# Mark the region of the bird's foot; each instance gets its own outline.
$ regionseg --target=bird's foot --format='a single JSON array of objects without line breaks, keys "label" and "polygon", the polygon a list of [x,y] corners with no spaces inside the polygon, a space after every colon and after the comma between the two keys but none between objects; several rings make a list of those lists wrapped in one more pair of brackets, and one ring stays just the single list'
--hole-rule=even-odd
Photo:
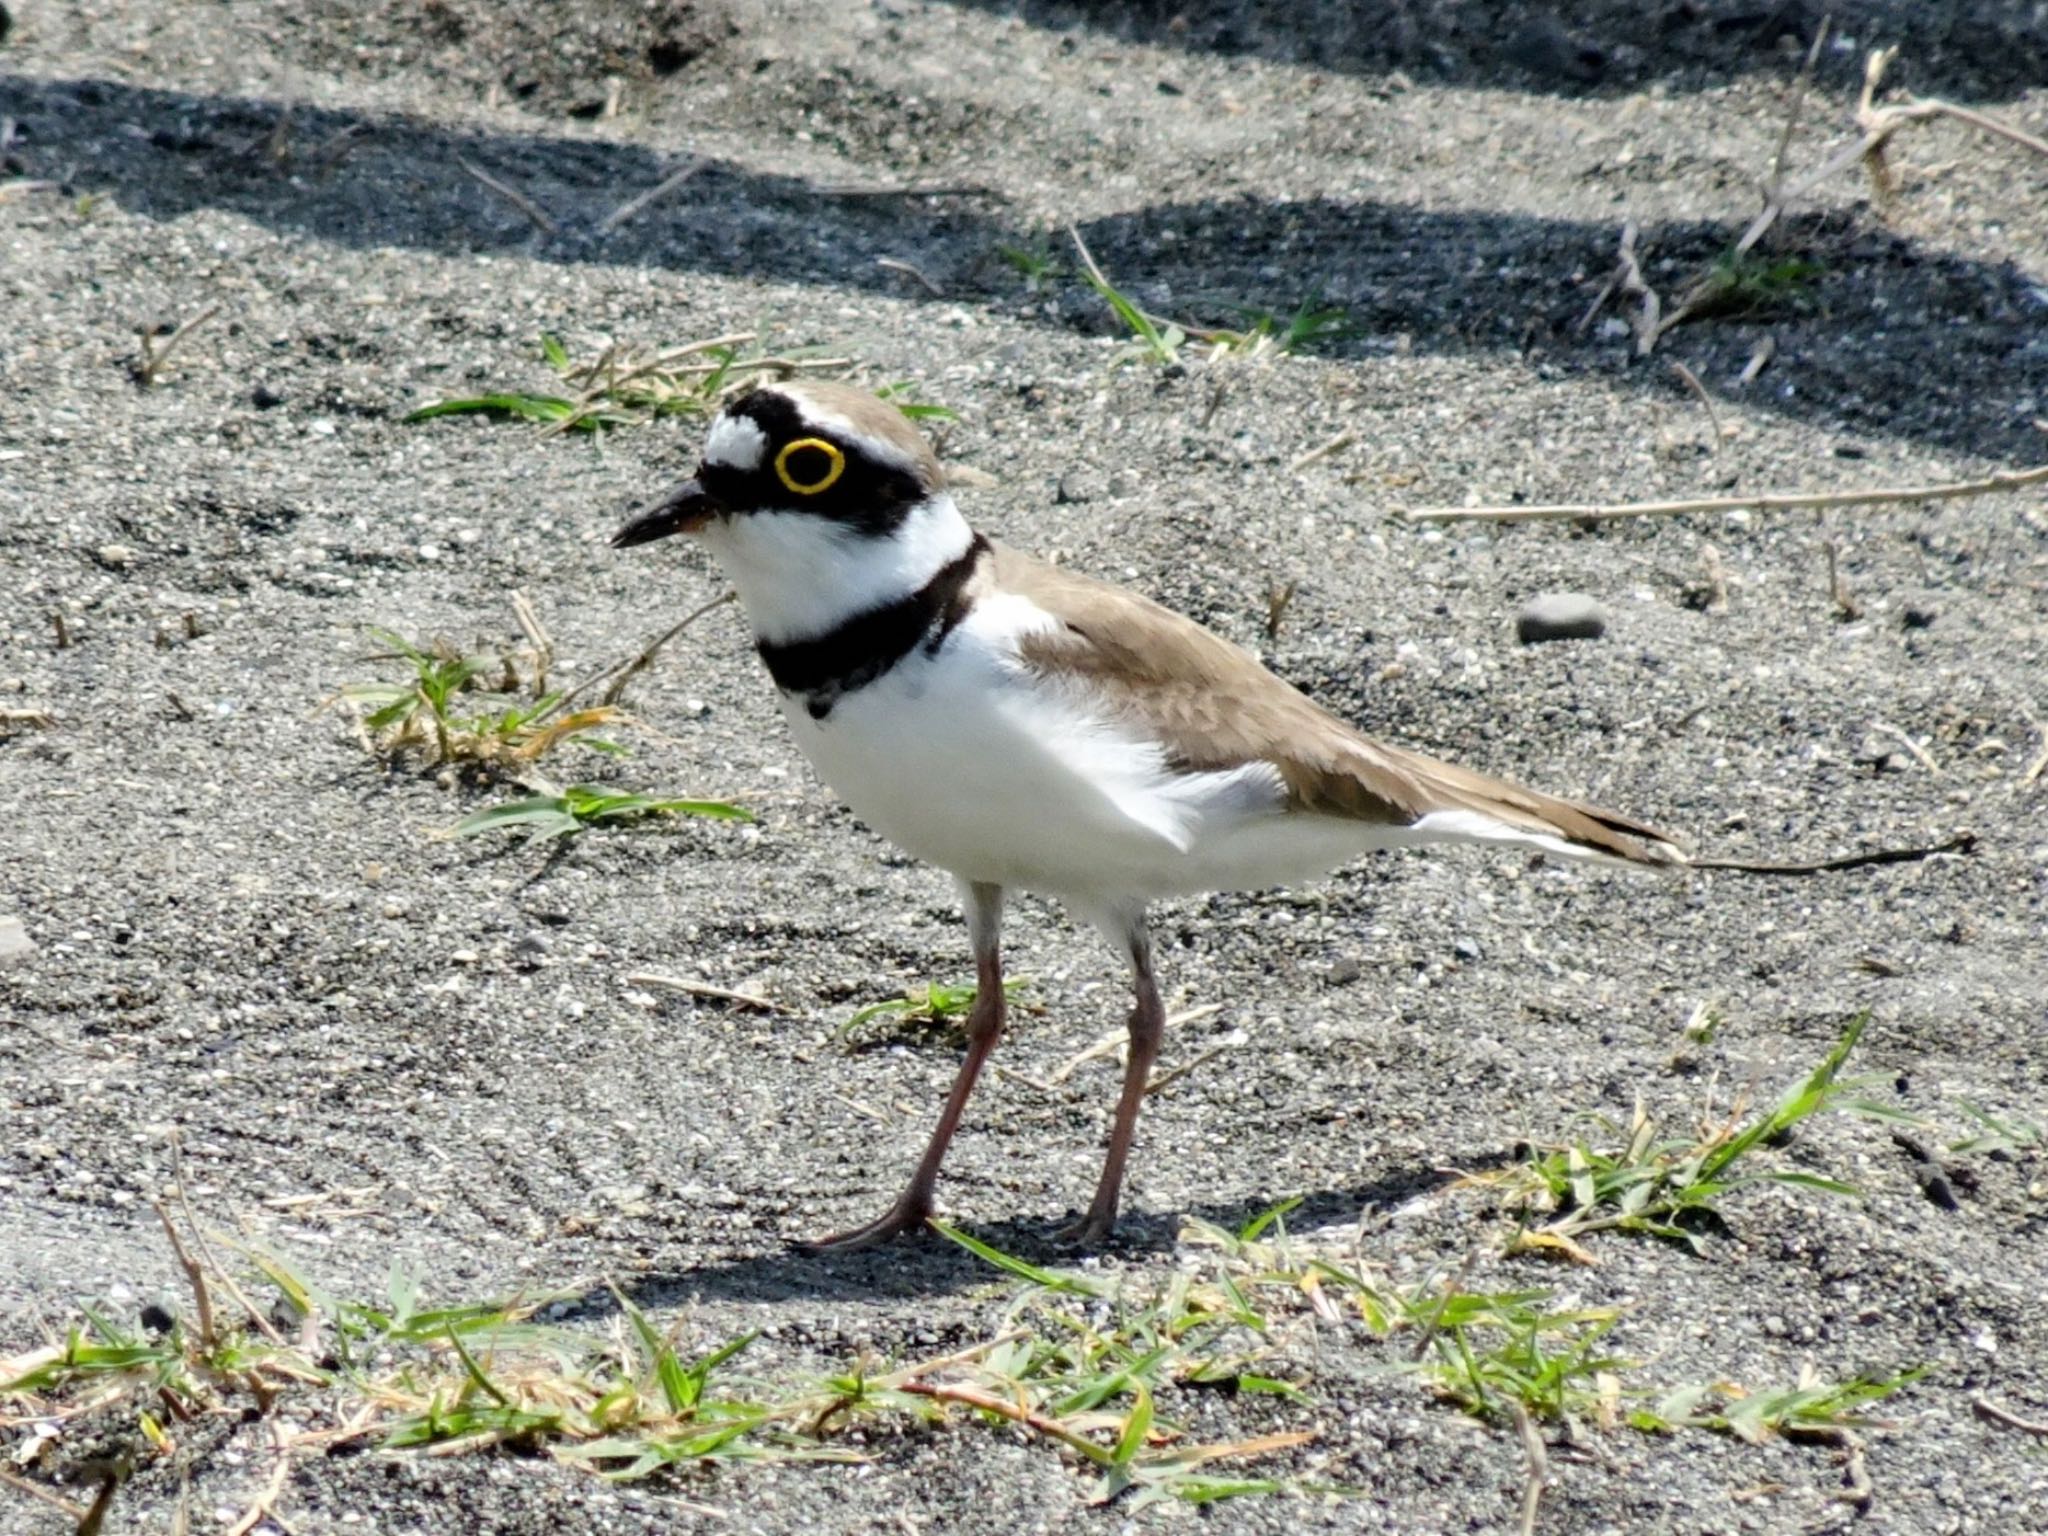
[{"label": "bird's foot", "polygon": [[799,1251],[814,1256],[857,1252],[889,1241],[905,1233],[923,1231],[933,1212],[931,1201],[908,1193],[879,1218],[860,1226],[819,1239],[796,1244]]},{"label": "bird's foot", "polygon": [[1114,1231],[1116,1216],[1115,1208],[1100,1212],[1092,1208],[1078,1220],[1056,1231],[1054,1241],[1062,1246],[1070,1248],[1088,1248],[1099,1247],[1109,1240]]}]

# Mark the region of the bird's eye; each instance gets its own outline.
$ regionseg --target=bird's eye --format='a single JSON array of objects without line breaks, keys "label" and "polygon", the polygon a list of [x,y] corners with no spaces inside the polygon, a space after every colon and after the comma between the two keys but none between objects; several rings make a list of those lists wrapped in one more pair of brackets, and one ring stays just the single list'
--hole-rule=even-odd
[{"label": "bird's eye", "polygon": [[845,471],[844,453],[834,444],[818,438],[804,438],[790,442],[780,450],[774,461],[775,472],[783,485],[790,491],[803,495],[816,495],[830,488]]}]

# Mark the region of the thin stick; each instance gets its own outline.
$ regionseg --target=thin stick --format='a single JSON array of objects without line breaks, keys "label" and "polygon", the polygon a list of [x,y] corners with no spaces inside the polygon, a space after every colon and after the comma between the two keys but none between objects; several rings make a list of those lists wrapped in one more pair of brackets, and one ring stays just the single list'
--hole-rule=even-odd
[{"label": "thin stick", "polygon": [[1961,499],[2017,490],[2048,482],[2048,463],[2019,470],[1999,471],[1979,480],[1816,493],[1766,493],[1758,495],[1619,504],[1555,504],[1528,506],[1434,507],[1396,509],[1393,515],[1404,521],[1444,523],[1474,522],[1595,521],[1634,517],[1658,517],[1748,509],[1766,512]]},{"label": "thin stick", "polygon": [[1341,452],[1357,441],[1355,431],[1347,429],[1339,432],[1326,441],[1298,457],[1289,467],[1289,473],[1297,473],[1314,464]]},{"label": "thin stick", "polygon": [[1145,1092],[1148,1096],[1158,1093],[1171,1084],[1233,1048],[1229,1043],[1213,1047],[1197,1056],[1154,1077],[1147,1084]]},{"label": "thin stick", "polygon": [[285,1340],[266,1315],[258,1310],[208,1246],[205,1233],[190,1202],[183,1166],[181,1141],[174,1130],[170,1138],[173,1157],[173,1171],[177,1198],[201,1254],[230,1295],[271,1343],[282,1349],[288,1347]]},{"label": "thin stick", "polygon": [[145,389],[153,386],[160,371],[174,352],[190,334],[220,312],[221,304],[215,303],[209,305],[199,313],[176,327],[159,347],[152,336],[143,334],[140,344],[140,358],[135,370],[137,380]]},{"label": "thin stick", "polygon": [[700,157],[687,162],[649,189],[621,205],[597,225],[599,235],[608,235],[687,182],[704,169],[708,162]]},{"label": "thin stick", "polygon": [[625,978],[628,984],[653,987],[680,992],[690,995],[725,1001],[787,1016],[795,1016],[794,1011],[767,998],[684,978],[649,972],[631,973]]},{"label": "thin stick", "polygon": [[932,297],[942,299],[946,297],[944,290],[923,271],[908,261],[889,257],[877,257],[876,264],[881,268],[908,276],[922,286]]},{"label": "thin stick", "polygon": [[187,1249],[168,1210],[160,1200],[152,1198],[151,1203],[170,1242],[176,1261],[185,1274],[195,1302],[200,1342],[209,1355],[215,1350],[217,1342],[212,1304],[204,1270]]},{"label": "thin stick", "polygon": [[1767,333],[1756,344],[1748,361],[1738,378],[1738,385],[1745,387],[1754,382],[1774,356],[1776,348],[1774,337]]},{"label": "thin stick", "polygon": [[1999,1405],[1984,1396],[1980,1395],[1972,1399],[1972,1409],[1977,1416],[1987,1421],[2005,1426],[2036,1437],[2048,1437],[2048,1423],[2026,1419]]},{"label": "thin stick", "polygon": [[1509,1404],[1521,1442],[1526,1462],[1526,1470],[1518,1536],[1534,1536],[1541,1498],[1549,1475],[1548,1459],[1541,1435],[1522,1403],[1511,1399]]},{"label": "thin stick", "polygon": [[605,690],[601,701],[608,705],[615,704],[633,678],[650,666],[660,650],[698,618],[715,609],[738,600],[737,590],[730,590],[702,605],[643,649]]},{"label": "thin stick", "polygon": [[1765,207],[1734,247],[1736,256],[1746,253],[1782,214],[1788,200],[1785,191],[1788,155],[1819,54],[1830,29],[1831,17],[1824,16],[1794,84],[1785,120],[1772,162],[1771,180],[1765,196]]},{"label": "thin stick", "polygon": [[2039,752],[2022,775],[2022,783],[2030,785],[2040,778],[2044,772],[2048,772],[2048,725],[2037,724],[2035,728],[2041,732],[2042,744]]},{"label": "thin stick", "polygon": [[823,183],[810,188],[817,195],[845,199],[913,197],[987,197],[1002,201],[1009,201],[1006,195],[992,188],[976,184],[912,184],[892,186],[870,186],[847,183]]},{"label": "thin stick", "polygon": [[[1063,1083],[1080,1067],[1092,1061],[1112,1055],[1127,1037],[1127,1030],[1119,1028],[1105,1034],[1094,1043],[1055,1069],[1045,1081],[1055,1086]],[[1169,1017],[1164,1021],[1163,1028],[1172,1029],[1211,1016],[1223,1010],[1221,1003],[1200,1006]]]},{"label": "thin stick", "polygon": [[1898,727],[1882,721],[1872,722],[1872,730],[1887,735],[1900,742],[1915,759],[1933,776],[1941,776],[1941,768],[1922,745],[1914,740]]},{"label": "thin stick", "polygon": [[1773,159],[1772,184],[1774,189],[1782,185],[1786,172],[1789,148],[1796,132],[1804,101],[1820,53],[1829,34],[1832,20],[1831,15],[1824,15],[1817,29],[1799,73],[1795,79],[1785,121]]},{"label": "thin stick", "polygon": [[281,1495],[291,1464],[288,1455],[279,1453],[269,1484],[228,1531],[225,1536],[246,1536],[270,1515],[272,1506]]},{"label": "thin stick", "polygon": [[1619,290],[1624,296],[1638,298],[1638,311],[1631,323],[1636,333],[1636,351],[1639,356],[1649,355],[1663,331],[1672,323],[1662,318],[1661,300],[1643,277],[1636,251],[1637,225],[1632,221],[1624,226],[1619,247]]},{"label": "thin stick", "polygon": [[458,155],[456,161],[460,168],[481,184],[510,203],[546,234],[553,235],[559,233],[559,224],[531,198],[492,175],[466,158]]},{"label": "thin stick", "polygon": [[1710,449],[1717,456],[1723,435],[1720,422],[1711,397],[1693,371],[1681,362],[1673,360],[1669,365],[1672,370],[1688,387],[1700,402],[1710,422]]},{"label": "thin stick", "polygon": [[5,1469],[0,1467],[0,1484],[14,1488],[20,1492],[60,1510],[75,1523],[82,1522],[87,1516],[87,1509]]},{"label": "thin stick", "polygon": [[1045,1415],[973,1388],[908,1381],[896,1389],[906,1393],[957,1404],[997,1415],[1067,1445],[1090,1461],[1099,1465],[1111,1459],[1111,1452]]},{"label": "thin stick", "polygon": [[535,718],[538,723],[564,710],[576,699],[626,669],[632,669],[605,698],[606,703],[615,702],[618,694],[630,677],[646,667],[661,648],[701,617],[719,607],[737,600],[737,591],[729,590],[720,596],[704,604],[646,645],[636,657],[616,663],[578,684],[563,695],[550,710]]}]

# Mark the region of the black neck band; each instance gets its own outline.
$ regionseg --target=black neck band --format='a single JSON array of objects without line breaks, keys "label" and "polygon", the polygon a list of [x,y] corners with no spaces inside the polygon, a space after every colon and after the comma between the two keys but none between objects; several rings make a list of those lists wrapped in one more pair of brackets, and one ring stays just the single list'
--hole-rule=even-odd
[{"label": "black neck band", "polygon": [[986,538],[976,533],[964,552],[939,570],[922,588],[900,599],[852,617],[826,633],[806,640],[783,643],[757,641],[757,650],[777,686],[786,692],[803,695],[812,718],[823,720],[839,697],[878,680],[921,643],[926,654],[935,654],[968,610],[964,589],[990,551]]}]

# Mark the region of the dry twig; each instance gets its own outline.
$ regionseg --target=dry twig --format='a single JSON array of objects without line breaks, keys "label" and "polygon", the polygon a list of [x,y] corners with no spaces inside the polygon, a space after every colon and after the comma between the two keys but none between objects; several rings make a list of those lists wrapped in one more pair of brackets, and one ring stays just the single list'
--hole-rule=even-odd
[{"label": "dry twig", "polygon": [[75,1523],[81,1523],[86,1517],[88,1512],[85,1508],[5,1469],[0,1467],[0,1485],[7,1486],[59,1510]]},{"label": "dry twig", "polygon": [[686,978],[651,972],[637,972],[626,976],[627,984],[652,987],[736,1004],[793,1017],[794,1010],[762,996],[720,987]]},{"label": "dry twig", "polygon": [[2001,1406],[1981,1394],[1972,1399],[1972,1411],[1980,1418],[2033,1436],[2048,1438],[2048,1423],[2024,1418]]},{"label": "dry twig", "polygon": [[1277,639],[1286,614],[1297,592],[1297,581],[1289,580],[1284,583],[1275,582],[1269,584],[1266,596],[1267,613],[1265,629],[1269,639]]},{"label": "dry twig", "polygon": [[1533,1420],[1521,1402],[1511,1399],[1509,1403],[1521,1443],[1526,1463],[1526,1470],[1518,1536],[1534,1536],[1541,1498],[1549,1476],[1549,1464],[1542,1437]]},{"label": "dry twig", "polygon": [[2017,490],[2048,482],[2048,464],[2019,470],[1999,471],[1978,480],[1911,486],[1887,486],[1835,492],[1803,493],[1762,493],[1750,496],[1716,497],[1642,503],[1400,508],[1392,515],[1406,522],[1460,523],[1469,522],[1597,521],[1634,517],[1658,517],[1743,510],[1770,512],[1962,499]]},{"label": "dry twig", "polygon": [[608,235],[687,182],[704,169],[708,162],[702,158],[696,158],[681,166],[646,191],[622,204],[598,224],[597,231],[599,235]]},{"label": "dry twig", "polygon": [[946,297],[944,290],[922,270],[908,261],[889,257],[877,257],[876,264],[881,268],[910,277],[927,291],[934,298],[942,299]]},{"label": "dry twig", "polygon": [[146,330],[140,336],[139,357],[133,368],[135,379],[145,389],[153,387],[158,375],[175,351],[191,333],[219,313],[221,305],[214,302],[190,319],[176,326],[159,346],[153,334]]},{"label": "dry twig", "polygon": [[188,1250],[167,1208],[160,1199],[151,1199],[151,1204],[168,1238],[176,1261],[186,1277],[194,1299],[199,1340],[203,1348],[210,1354],[217,1348],[217,1337],[209,1288],[204,1269]]},{"label": "dry twig", "polygon": [[1289,473],[1297,473],[1314,464],[1341,452],[1356,442],[1356,432],[1347,429],[1339,432],[1324,442],[1301,455],[1289,465]]},{"label": "dry twig", "polygon": [[1697,398],[1704,409],[1710,424],[1710,451],[1717,455],[1723,436],[1723,430],[1711,397],[1693,371],[1681,362],[1673,361],[1669,365],[1673,371]]},{"label": "dry twig", "polygon": [[559,224],[530,197],[486,171],[465,157],[457,155],[456,162],[460,168],[485,187],[511,204],[545,234],[554,235],[559,232]]},{"label": "dry twig", "polygon": [[1923,746],[1898,727],[1883,721],[1872,722],[1872,730],[1897,740],[1933,776],[1941,776],[1941,768]]}]

